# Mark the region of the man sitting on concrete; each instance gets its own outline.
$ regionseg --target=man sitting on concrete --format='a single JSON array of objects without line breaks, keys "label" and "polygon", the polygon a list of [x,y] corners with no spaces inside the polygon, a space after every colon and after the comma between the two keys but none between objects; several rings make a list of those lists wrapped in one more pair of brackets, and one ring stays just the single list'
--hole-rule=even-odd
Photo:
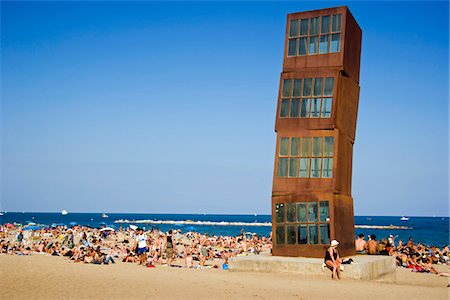
[{"label": "man sitting on concrete", "polygon": [[367,252],[365,248],[367,243],[366,242],[364,238],[364,234],[359,234],[358,237],[355,242],[355,246],[356,254],[367,254]]},{"label": "man sitting on concrete", "polygon": [[371,235],[370,237],[371,239],[367,242],[366,247],[367,250],[369,255],[374,255],[378,254],[378,243],[375,235]]}]

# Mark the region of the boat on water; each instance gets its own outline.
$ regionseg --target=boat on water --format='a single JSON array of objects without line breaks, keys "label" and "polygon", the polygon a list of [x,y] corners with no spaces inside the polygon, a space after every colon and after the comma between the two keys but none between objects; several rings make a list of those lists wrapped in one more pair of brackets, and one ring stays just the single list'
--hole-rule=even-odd
[{"label": "boat on water", "polygon": [[105,213],[103,213],[102,216],[102,218],[108,218],[109,216]]},{"label": "boat on water", "polygon": [[403,221],[408,221],[409,219],[409,217],[402,216],[400,220]]},{"label": "boat on water", "polygon": [[63,216],[68,214],[68,212],[67,211],[63,209],[61,213]]}]

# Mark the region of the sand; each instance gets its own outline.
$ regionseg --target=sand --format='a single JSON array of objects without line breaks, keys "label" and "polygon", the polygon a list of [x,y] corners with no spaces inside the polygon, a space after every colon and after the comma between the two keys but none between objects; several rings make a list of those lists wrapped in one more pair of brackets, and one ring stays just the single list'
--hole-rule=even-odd
[{"label": "sand", "polygon": [[72,262],[64,258],[37,254],[30,256],[18,256],[0,255],[0,281],[1,299],[338,299],[364,299],[369,297],[379,299],[449,299],[448,279],[430,274],[415,274],[405,270],[397,270],[398,283],[384,283],[372,281],[357,281],[343,278],[340,282],[325,279],[288,274],[266,273],[242,273],[213,269],[202,270],[164,267],[148,268],[129,263],[118,263],[114,265],[90,265]]}]

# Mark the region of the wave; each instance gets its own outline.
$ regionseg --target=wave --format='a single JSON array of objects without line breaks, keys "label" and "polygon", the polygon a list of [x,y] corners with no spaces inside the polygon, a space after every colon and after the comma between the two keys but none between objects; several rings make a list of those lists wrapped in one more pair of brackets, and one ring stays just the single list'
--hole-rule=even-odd
[{"label": "wave", "polygon": [[[272,226],[272,222],[232,222],[222,221],[218,222],[214,221],[198,221],[186,220],[182,221],[172,220],[147,220],[145,219],[141,220],[137,220],[119,219],[114,221],[114,223],[123,224],[153,224],[158,225],[162,224],[169,225],[195,225],[218,226],[264,226],[268,227]],[[387,226],[379,225],[355,225],[355,228],[376,229],[412,229],[411,227],[403,226],[397,226],[391,225]]]}]

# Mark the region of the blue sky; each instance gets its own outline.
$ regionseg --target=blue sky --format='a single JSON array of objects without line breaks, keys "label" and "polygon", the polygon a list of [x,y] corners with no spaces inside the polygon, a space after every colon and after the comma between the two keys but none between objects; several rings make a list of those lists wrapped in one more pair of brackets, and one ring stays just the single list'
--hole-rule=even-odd
[{"label": "blue sky", "polygon": [[74,212],[106,211],[112,212],[185,213],[270,213],[275,140],[274,124],[287,13],[344,5],[349,7],[363,31],[360,102],[353,165],[353,194],[356,215],[448,215],[448,105],[449,11],[448,2],[292,2],[59,2],[1,2],[2,149],[1,186],[1,209],[9,211],[57,211],[64,209]]}]

